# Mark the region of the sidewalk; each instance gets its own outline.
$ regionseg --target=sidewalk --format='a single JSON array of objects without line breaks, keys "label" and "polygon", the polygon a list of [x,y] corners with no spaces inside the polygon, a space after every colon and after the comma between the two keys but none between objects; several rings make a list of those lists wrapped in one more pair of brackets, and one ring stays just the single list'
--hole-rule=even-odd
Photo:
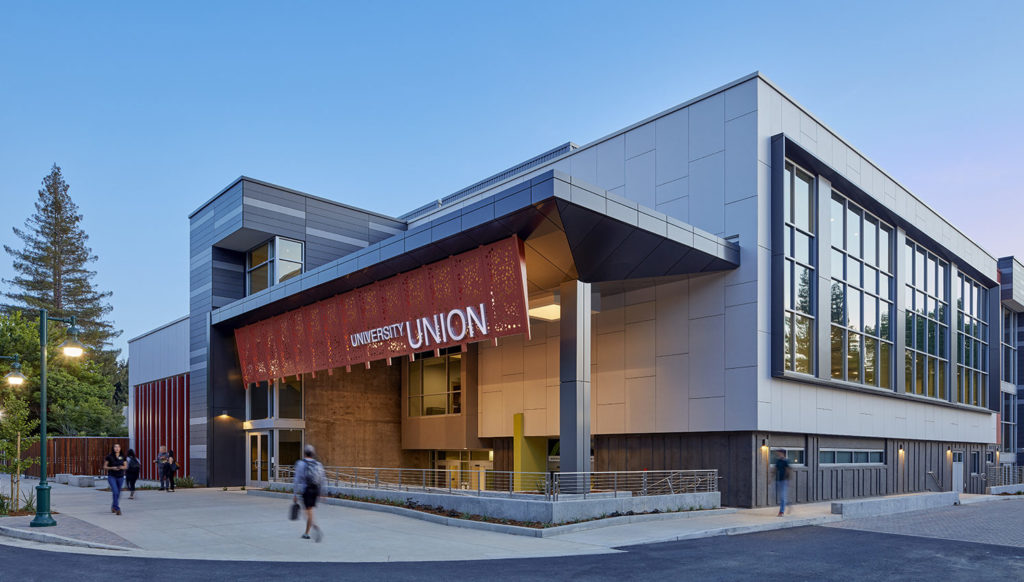
[{"label": "sidewalk", "polygon": [[730,513],[717,513],[611,526],[541,538],[527,537],[448,526],[375,511],[326,505],[317,509],[317,519],[326,536],[320,545],[300,538],[305,523],[287,521],[288,500],[248,495],[244,491],[213,489],[180,489],[176,492],[138,491],[135,500],[121,499],[122,516],[110,514],[110,492],[51,484],[57,528],[28,528],[31,517],[0,519],[0,528],[65,537],[85,543],[118,546],[121,550],[47,545],[0,536],[0,543],[62,551],[147,557],[263,561],[375,562],[398,561],[433,561],[544,557],[618,552],[615,548],[631,545],[745,533],[836,522],[842,517],[830,514],[831,503],[797,504],[786,517],[776,517],[777,508],[743,509]]}]

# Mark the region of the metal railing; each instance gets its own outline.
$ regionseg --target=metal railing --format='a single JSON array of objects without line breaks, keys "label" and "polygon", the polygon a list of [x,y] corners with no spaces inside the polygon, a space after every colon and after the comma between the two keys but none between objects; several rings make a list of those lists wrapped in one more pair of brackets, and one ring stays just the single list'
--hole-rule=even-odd
[{"label": "metal railing", "polygon": [[989,466],[986,471],[986,486],[989,487],[1024,484],[1024,466],[1008,465],[1001,465],[997,466]]},{"label": "metal railing", "polygon": [[[661,495],[718,491],[718,470],[619,471],[580,473],[558,472],[516,472],[489,470],[343,467],[324,466],[328,487],[348,487],[405,491],[419,491],[457,495],[500,496],[555,500],[560,497],[577,498]],[[294,465],[279,465],[270,481],[289,483],[294,479]]]}]

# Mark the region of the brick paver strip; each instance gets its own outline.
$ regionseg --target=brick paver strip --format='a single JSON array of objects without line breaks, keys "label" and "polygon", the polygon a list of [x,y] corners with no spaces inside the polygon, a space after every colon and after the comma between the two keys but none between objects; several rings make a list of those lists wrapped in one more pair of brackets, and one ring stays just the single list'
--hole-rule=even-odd
[{"label": "brick paver strip", "polygon": [[56,515],[57,526],[38,528],[33,528],[29,525],[33,518],[32,516],[14,517],[6,517],[0,518],[0,526],[8,527],[28,532],[32,532],[50,534],[88,542],[132,548],[137,548],[138,546],[111,531],[67,515]]},{"label": "brick paver strip", "polygon": [[829,527],[960,541],[983,543],[1024,548],[1024,499],[1011,499],[892,515],[848,520],[825,525]]}]

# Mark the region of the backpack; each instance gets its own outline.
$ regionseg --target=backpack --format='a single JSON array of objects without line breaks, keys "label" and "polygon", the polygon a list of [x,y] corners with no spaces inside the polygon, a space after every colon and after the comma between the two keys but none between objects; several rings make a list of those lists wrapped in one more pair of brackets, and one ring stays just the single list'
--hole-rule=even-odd
[{"label": "backpack", "polygon": [[141,471],[141,465],[139,461],[136,457],[129,457],[128,462],[127,470],[129,473],[136,474]]},{"label": "backpack", "polygon": [[304,459],[304,479],[307,487],[313,486],[319,489],[323,487],[325,480],[325,472],[322,464],[317,461],[310,459]]}]

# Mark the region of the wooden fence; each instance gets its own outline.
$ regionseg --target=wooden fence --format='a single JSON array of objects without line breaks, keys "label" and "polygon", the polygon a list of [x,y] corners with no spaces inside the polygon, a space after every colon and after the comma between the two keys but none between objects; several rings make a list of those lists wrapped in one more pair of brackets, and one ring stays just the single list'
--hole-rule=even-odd
[{"label": "wooden fence", "polygon": [[[121,444],[122,454],[128,451],[129,441],[128,437],[48,437],[47,442],[48,479],[59,473],[68,473],[78,475],[103,475],[104,457],[110,453],[114,444]],[[40,446],[37,442],[25,452],[24,458],[40,457]],[[26,476],[36,477],[40,476],[39,465],[35,464],[24,472]]]}]

